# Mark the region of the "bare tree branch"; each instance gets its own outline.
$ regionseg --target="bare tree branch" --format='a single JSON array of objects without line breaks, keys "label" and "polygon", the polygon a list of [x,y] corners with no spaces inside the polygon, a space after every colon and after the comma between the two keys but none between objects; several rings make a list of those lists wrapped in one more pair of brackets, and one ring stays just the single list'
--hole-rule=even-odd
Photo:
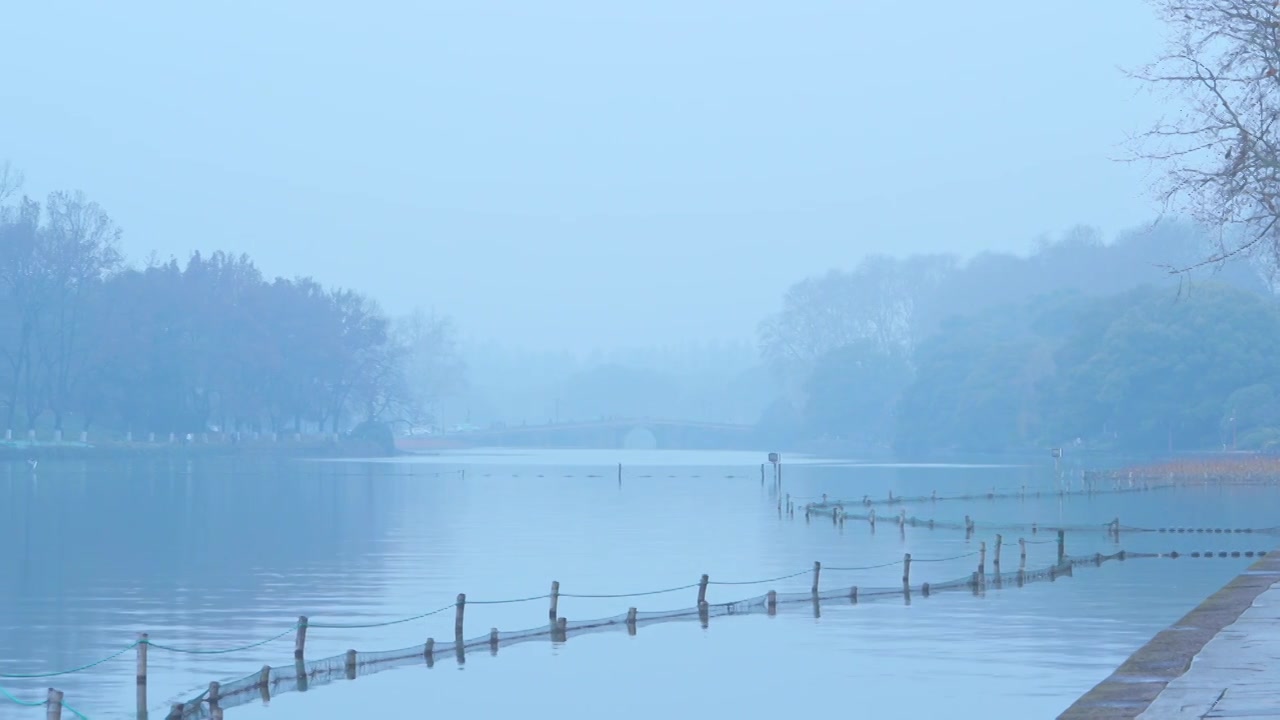
[{"label": "bare tree branch", "polygon": [[1134,160],[1146,160],[1164,170],[1155,188],[1167,212],[1183,213],[1217,232],[1214,251],[1199,263],[1169,269],[1177,274],[1243,256],[1280,255],[1280,139],[1275,136],[1280,109],[1280,11],[1273,0],[1151,0],[1173,32],[1166,53],[1145,68],[1131,74],[1154,88],[1166,90],[1186,108],[1172,120],[1163,120],[1134,139]]},{"label": "bare tree branch", "polygon": [[2,204],[21,189],[24,181],[24,178],[21,172],[12,167],[11,162],[6,160],[0,164],[0,204]]}]

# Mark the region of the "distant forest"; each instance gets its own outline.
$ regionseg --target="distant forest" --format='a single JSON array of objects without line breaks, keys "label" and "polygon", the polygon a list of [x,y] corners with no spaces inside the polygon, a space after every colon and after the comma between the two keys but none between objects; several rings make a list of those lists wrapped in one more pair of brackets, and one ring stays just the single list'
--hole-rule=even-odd
[{"label": "distant forest", "polygon": [[788,291],[781,312],[760,325],[760,348],[788,390],[761,421],[775,433],[797,441],[825,441],[912,454],[948,452],[991,453],[1077,445],[1095,449],[1158,452],[1230,448],[1267,450],[1280,444],[1280,305],[1261,267],[1245,260],[1178,274],[1169,270],[1190,267],[1206,255],[1204,236],[1188,226],[1162,225],[1104,243],[1096,233],[1081,228],[1027,256],[984,254],[963,263],[952,256],[870,257],[849,272],[834,272],[802,280]]},{"label": "distant forest", "polygon": [[433,402],[461,375],[449,320],[419,313],[400,319],[389,318],[371,299],[353,290],[325,287],[310,278],[265,278],[248,257],[217,253],[130,266],[119,253],[120,232],[103,208],[80,193],[54,192],[43,202],[16,195],[16,174],[0,165],[0,428],[17,432],[36,428],[157,432],[324,430],[338,433],[361,421],[428,422]]}]

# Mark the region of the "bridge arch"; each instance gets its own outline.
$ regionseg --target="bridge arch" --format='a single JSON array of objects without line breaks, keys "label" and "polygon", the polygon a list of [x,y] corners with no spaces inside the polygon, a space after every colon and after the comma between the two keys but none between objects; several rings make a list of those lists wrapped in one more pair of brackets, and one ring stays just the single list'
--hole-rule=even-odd
[{"label": "bridge arch", "polygon": [[648,450],[657,449],[658,445],[658,438],[655,432],[648,427],[640,426],[635,426],[626,431],[623,435],[621,441],[621,447],[624,449],[635,450]]}]

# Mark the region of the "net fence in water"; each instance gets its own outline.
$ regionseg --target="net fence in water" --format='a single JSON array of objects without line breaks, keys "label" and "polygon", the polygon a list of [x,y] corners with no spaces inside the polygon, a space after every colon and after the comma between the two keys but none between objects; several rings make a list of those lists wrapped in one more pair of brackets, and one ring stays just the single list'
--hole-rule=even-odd
[{"label": "net fence in water", "polygon": [[[517,631],[493,631],[477,637],[415,645],[393,650],[346,653],[316,660],[299,659],[276,666],[265,666],[238,679],[215,684],[186,701],[151,713],[151,717],[190,718],[220,717],[223,709],[267,699],[282,692],[306,691],[337,681],[422,663],[429,667],[440,661],[465,662],[469,652],[491,652],[525,642],[565,642],[570,636],[623,631],[634,634],[642,627],[671,622],[701,622],[704,626],[713,618],[735,615],[769,614],[811,608],[816,615],[824,605],[904,600],[941,593],[971,592],[975,594],[1071,576],[1076,567],[1099,566],[1110,561],[1153,557],[1262,557],[1266,552],[1116,553],[1106,555],[1062,556],[1062,561],[1033,570],[1001,571],[993,562],[992,573],[978,572],[936,583],[874,587],[844,586],[794,592],[772,592],[731,602],[703,604],[670,610],[644,611],[635,608],[618,615],[587,620],[560,619],[553,623]],[[1052,496],[1145,492],[1170,485],[1112,477],[1108,488],[1094,475],[1074,490],[1069,483],[1041,491],[1023,487],[940,497],[936,494],[912,497],[889,495],[888,500],[864,497],[859,501],[830,500],[826,495],[801,507],[803,515],[815,522],[826,519],[841,525],[848,520],[876,521],[877,507],[956,500],[990,500]],[[1056,531],[1087,532],[1109,529],[1118,537],[1120,532],[1221,533],[1280,534],[1280,528],[1150,528],[1122,525],[1118,522],[1070,525],[1008,524],[977,522],[966,516],[963,522],[908,516],[902,506],[878,518],[879,522],[905,527],[975,531],[1029,530],[1031,534]],[[182,649],[142,640],[105,659],[69,670],[33,675],[1,675],[0,679],[59,676],[87,670],[143,644],[155,650],[179,653],[221,653],[254,648],[296,631],[296,626],[268,640],[228,650]],[[427,613],[376,624],[310,624],[314,628],[357,628],[407,623],[453,609],[452,604]],[[606,595],[559,594],[564,598],[637,598],[699,587],[698,583],[648,592]],[[711,586],[768,585],[810,574],[807,570],[776,578],[746,582],[709,582]],[[776,490],[779,511],[795,516],[794,496],[787,495],[784,507],[780,482]],[[822,568],[830,572],[869,570],[902,564],[895,561],[861,568]],[[952,558],[915,558],[914,563],[944,562],[979,555],[971,552]],[[551,597],[541,596],[470,604],[523,602]],[[1025,539],[1027,546],[1054,543],[1055,539]],[[19,705],[40,706],[44,703],[8,696]],[[844,510],[861,506],[866,514],[853,514]],[[79,717],[86,717],[62,702],[62,707]]]},{"label": "net fence in water", "polygon": [[[1118,518],[1106,523],[996,523],[976,521],[966,515],[962,521],[948,521],[907,515],[905,509],[894,515],[878,515],[873,508],[868,513],[849,513],[839,503],[810,503],[801,508],[806,521],[829,519],[835,524],[842,525],[847,521],[864,521],[874,526],[878,523],[894,526],[915,528],[964,530],[971,535],[981,531],[1021,531],[1036,535],[1042,532],[1064,532],[1083,533],[1103,531],[1116,536],[1122,533],[1243,534],[1280,535],[1280,526],[1258,527],[1146,527],[1121,524]],[[787,515],[794,518],[795,512],[792,508]]]},{"label": "net fence in water", "polygon": [[[372,652],[353,651],[317,660],[298,659],[288,664],[267,666],[238,679],[214,685],[194,697],[169,709],[168,720],[181,720],[216,717],[225,709],[267,699],[282,693],[306,691],[337,681],[413,665],[431,666],[445,659],[464,664],[468,652],[485,651],[495,655],[499,649],[529,642],[565,643],[570,636],[607,632],[636,633],[641,628],[667,622],[699,622],[705,626],[712,618],[773,613],[809,606],[816,614],[824,603],[857,604],[890,600],[910,601],[913,596],[929,597],[935,594],[961,591],[980,595],[991,589],[1001,589],[1071,577],[1077,567],[1098,567],[1108,562],[1140,558],[1179,557],[1178,553],[1118,553],[1065,557],[1059,562],[1038,568],[988,572],[982,570],[940,582],[884,587],[845,586],[814,591],[786,592],[774,591],[739,600],[658,611],[642,611],[632,608],[627,613],[587,620],[558,619],[553,623],[516,631],[493,630],[481,636],[438,642],[434,640],[398,649]],[[1232,556],[1256,554],[1235,552]]]}]

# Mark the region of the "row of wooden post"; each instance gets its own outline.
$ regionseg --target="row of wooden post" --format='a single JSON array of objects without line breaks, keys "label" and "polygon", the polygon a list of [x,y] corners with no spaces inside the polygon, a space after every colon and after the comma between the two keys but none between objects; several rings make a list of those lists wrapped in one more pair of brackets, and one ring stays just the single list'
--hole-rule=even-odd
[{"label": "row of wooden post", "polygon": [[[148,634],[142,633],[137,644],[137,706],[140,718],[145,716],[147,705],[147,662]],[[305,687],[306,675],[304,656],[309,619],[302,615],[297,621],[294,655],[300,687]],[[561,641],[567,636],[567,620],[558,614],[560,583],[553,580],[549,597],[549,618],[553,627],[552,638]],[[455,601],[455,649],[460,663],[464,660],[464,627],[466,595],[460,592]],[[710,575],[702,574],[697,587],[697,608],[705,623],[709,607],[707,597]],[[222,718],[219,683],[212,682],[204,699],[209,705],[211,718],[218,720]],[[52,720],[60,720],[62,693],[51,688],[49,692],[48,717]],[[350,680],[355,678],[358,661],[356,650],[347,650],[344,660],[345,674]],[[980,544],[978,568],[973,577],[975,589],[980,586],[986,565],[986,541]],[[903,590],[909,593],[912,557],[909,552],[903,555]],[[811,592],[816,600],[820,590],[821,561],[813,564]],[[264,666],[259,680],[263,697],[269,698],[270,666]],[[999,573],[1003,536],[997,533],[994,549],[994,569]],[[429,666],[434,662],[435,638],[427,638],[423,653]],[[638,610],[632,606],[628,610],[626,622],[630,634],[635,634]],[[769,590],[765,599],[769,614],[776,613],[777,591]],[[1020,537],[1019,571],[1026,571],[1026,541]],[[1058,564],[1065,560],[1064,531],[1058,530]],[[490,650],[495,653],[499,644],[499,630],[491,627],[489,638]],[[182,720],[185,705],[174,704],[168,720]],[[854,585],[850,591],[851,601],[858,602],[858,588]],[[926,598],[930,593],[929,584],[925,583],[921,589]]]}]

